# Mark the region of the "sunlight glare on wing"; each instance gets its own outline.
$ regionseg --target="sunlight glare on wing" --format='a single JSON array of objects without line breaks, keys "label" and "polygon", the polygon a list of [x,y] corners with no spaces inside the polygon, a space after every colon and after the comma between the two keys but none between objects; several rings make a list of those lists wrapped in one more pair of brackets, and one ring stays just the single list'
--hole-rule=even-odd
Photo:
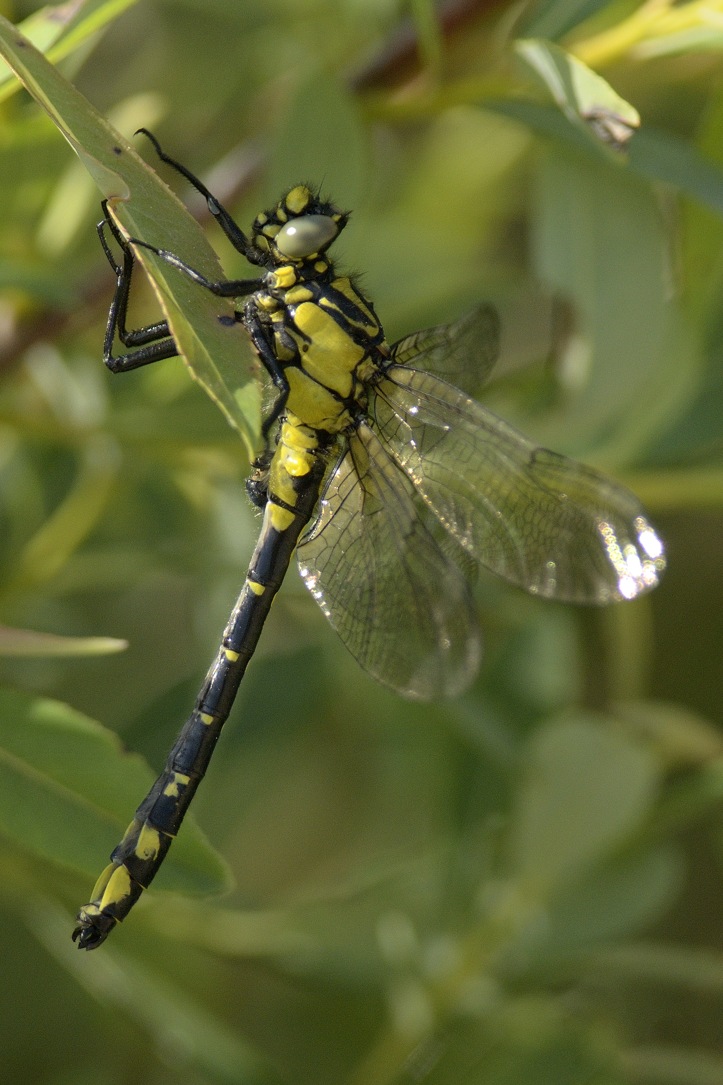
[{"label": "sunlight glare on wing", "polygon": [[609,560],[618,578],[618,592],[623,599],[631,599],[656,584],[664,567],[663,550],[662,543],[648,523],[643,517],[637,517],[634,522],[639,545],[647,558],[642,557],[636,546],[631,542],[621,548],[615,530],[609,522],[602,520],[597,524]]}]

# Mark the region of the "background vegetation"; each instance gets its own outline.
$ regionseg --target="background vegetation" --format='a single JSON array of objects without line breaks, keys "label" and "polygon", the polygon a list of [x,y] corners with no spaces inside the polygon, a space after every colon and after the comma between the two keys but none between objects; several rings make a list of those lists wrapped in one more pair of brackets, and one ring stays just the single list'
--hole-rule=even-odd
[{"label": "background vegetation", "polygon": [[[60,1085],[143,1083],[526,1085],[715,1085],[723,1080],[721,1051],[721,615],[723,268],[723,4],[613,2],[402,4],[395,0],[138,0],[89,0],[37,19],[35,31],[67,77],[127,136],[145,124],[246,222],[296,179],[314,180],[355,212],[342,242],[344,264],[360,270],[391,338],[458,314],[480,297],[496,302],[504,322],[502,360],[484,401],[546,444],[604,469],[636,490],[668,544],[669,572],[652,597],[600,612],[540,603],[482,574],[478,590],[487,656],[476,685],[457,702],[413,706],[374,685],[343,650],[293,571],[277,603],[194,812],[217,853],[189,826],[147,898],[100,952],[80,955],[69,942],[73,919],[152,775],[110,735],[158,769],[194,697],[241,581],[259,523],[244,497],[247,449],[177,360],[114,379],[99,360],[112,276],[97,243],[98,190],[31,97],[6,83],[0,117],[0,612],[0,922],[2,1079]],[[643,117],[626,154],[605,146],[536,75],[516,40],[554,40],[603,76]],[[211,237],[230,276],[245,270],[216,231]],[[19,24],[37,5],[4,1],[0,11]],[[158,311],[149,290],[137,297],[138,322]],[[86,637],[124,638],[127,652],[98,654],[118,646]],[[169,177],[202,220],[205,208]]]}]

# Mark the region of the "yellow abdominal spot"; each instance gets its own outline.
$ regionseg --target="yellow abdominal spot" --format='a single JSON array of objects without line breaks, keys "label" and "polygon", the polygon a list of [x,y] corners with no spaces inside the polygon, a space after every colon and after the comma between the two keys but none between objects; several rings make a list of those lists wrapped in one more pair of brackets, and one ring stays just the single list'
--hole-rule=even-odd
[{"label": "yellow abdominal spot", "polygon": [[[314,452],[318,445],[318,437],[290,413],[282,427],[273,466],[274,484],[279,482],[279,472],[284,472],[292,478],[299,478],[309,473],[314,463]],[[292,497],[290,503],[294,502]]]},{"label": "yellow abdominal spot", "polygon": [[226,648],[224,651],[224,655],[228,662],[233,662],[237,661],[239,657],[239,653],[230,649]]},{"label": "yellow abdominal spot", "polygon": [[294,520],[294,515],[291,511],[276,504],[271,499],[268,506],[270,521],[272,526],[277,532],[282,533],[290,527]]},{"label": "yellow abdominal spot", "polygon": [[116,867],[108,881],[107,885],[99,904],[101,912],[113,904],[118,904],[127,898],[131,890],[131,878],[129,873],[124,865]]},{"label": "yellow abdominal spot", "polygon": [[145,824],[140,832],[135,849],[135,855],[142,860],[150,860],[156,857],[160,849],[160,835],[158,831]]},{"label": "yellow abdominal spot", "polygon": [[97,903],[102,896],[113,874],[117,868],[116,863],[111,863],[104,868],[95,885],[91,894],[93,902]]},{"label": "yellow abdominal spot", "polygon": [[300,419],[291,412],[287,410],[286,417],[281,429],[280,439],[286,446],[309,451],[316,449],[318,445],[318,435],[311,429],[305,426]]},{"label": "yellow abdominal spot", "polygon": [[282,463],[283,467],[292,478],[297,478],[302,477],[309,473],[313,460],[305,453],[292,450],[285,450],[282,459]]},{"label": "yellow abdominal spot", "polygon": [[264,594],[265,590],[265,585],[253,580],[247,579],[247,585],[250,591],[255,595],[260,596]]},{"label": "yellow abdominal spot", "polygon": [[190,780],[188,775],[180,773],[173,773],[172,778],[164,789],[163,794],[167,797],[176,798],[179,796],[181,788],[187,786]]}]

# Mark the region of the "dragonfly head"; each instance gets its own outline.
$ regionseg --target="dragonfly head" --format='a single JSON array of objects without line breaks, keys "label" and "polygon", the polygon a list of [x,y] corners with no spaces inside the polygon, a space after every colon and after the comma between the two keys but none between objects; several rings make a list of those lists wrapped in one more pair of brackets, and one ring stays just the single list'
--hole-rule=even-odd
[{"label": "dragonfly head", "polygon": [[264,256],[266,264],[275,265],[313,261],[330,246],[347,223],[349,216],[330,203],[322,200],[306,185],[297,185],[284,195],[274,208],[257,216],[252,227],[252,243]]}]

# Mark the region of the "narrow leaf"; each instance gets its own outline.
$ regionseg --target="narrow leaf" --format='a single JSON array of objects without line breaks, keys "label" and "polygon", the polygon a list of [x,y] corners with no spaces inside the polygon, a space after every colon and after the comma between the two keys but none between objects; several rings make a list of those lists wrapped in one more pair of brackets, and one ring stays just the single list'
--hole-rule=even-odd
[{"label": "narrow leaf", "polygon": [[[180,202],[139,157],[133,148],[47,60],[5,19],[0,16],[0,53],[61,131],[93,177],[125,233],[173,251],[213,281],[223,278],[217,257],[200,228]],[[243,437],[252,457],[258,440],[261,391],[256,376],[257,365],[245,331],[233,319],[233,302],[210,294],[143,249],[138,258],[148,272],[191,373]]]},{"label": "narrow leaf", "polygon": [[[23,34],[37,49],[46,54],[54,63],[69,55],[89,38],[115,19],[139,0],[108,0],[104,3],[89,4],[86,0],[68,0],[58,5],[44,7],[33,13],[18,26]],[[5,100],[18,90],[19,86],[10,67],[0,60],[0,101]]]},{"label": "narrow leaf", "polygon": [[127,641],[110,637],[83,637],[63,636],[44,632],[0,626],[0,656],[45,658],[52,657],[58,658],[109,654],[122,651],[128,646]]},{"label": "narrow leaf", "polygon": [[[57,862],[87,874],[92,883],[131,819],[132,813],[155,776],[139,756],[125,753],[117,736],[63,703],[8,691],[0,691],[0,830],[14,842],[41,859]],[[228,886],[228,877],[224,863],[188,818],[158,878],[158,886],[196,892],[217,891]]]},{"label": "narrow leaf", "polygon": [[578,59],[552,43],[538,39],[525,39],[515,42],[515,51],[542,80],[560,109],[572,123],[585,128],[601,142],[617,150],[623,148],[640,124],[640,116],[633,106],[615,92],[607,82]]}]

